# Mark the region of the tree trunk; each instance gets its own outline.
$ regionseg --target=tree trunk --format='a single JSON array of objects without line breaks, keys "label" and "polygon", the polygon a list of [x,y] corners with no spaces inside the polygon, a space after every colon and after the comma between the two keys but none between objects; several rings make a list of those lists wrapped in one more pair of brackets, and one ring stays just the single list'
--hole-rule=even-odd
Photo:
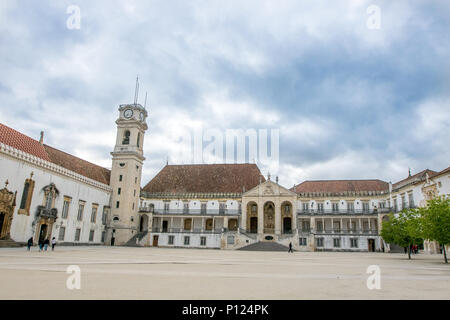
[{"label": "tree trunk", "polygon": [[409,244],[408,249],[408,258],[410,261],[411,257],[411,247]]},{"label": "tree trunk", "polygon": [[443,245],[443,250],[445,262],[446,263],[448,264],[448,261],[446,253],[445,245]]}]

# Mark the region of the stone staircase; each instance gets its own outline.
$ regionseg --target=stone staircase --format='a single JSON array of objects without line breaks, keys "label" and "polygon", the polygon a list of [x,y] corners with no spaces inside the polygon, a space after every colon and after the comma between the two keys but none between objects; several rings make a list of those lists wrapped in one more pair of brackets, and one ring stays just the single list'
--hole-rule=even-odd
[{"label": "stone staircase", "polygon": [[276,242],[261,242],[261,241],[246,246],[236,250],[256,251],[271,251],[288,252],[288,247],[280,244]]},{"label": "stone staircase", "polygon": [[0,240],[0,248],[5,248],[18,247],[22,247],[23,245],[14,241],[15,240]]},{"label": "stone staircase", "polygon": [[139,244],[142,239],[148,234],[148,229],[147,231],[139,232],[136,234],[125,243],[125,246],[135,247],[139,247],[143,246]]}]

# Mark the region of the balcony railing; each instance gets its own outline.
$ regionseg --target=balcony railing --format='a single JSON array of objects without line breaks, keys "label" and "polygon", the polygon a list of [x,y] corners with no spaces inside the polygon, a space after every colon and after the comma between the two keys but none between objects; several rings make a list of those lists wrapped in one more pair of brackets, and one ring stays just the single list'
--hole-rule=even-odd
[{"label": "balcony railing", "polygon": [[51,218],[56,219],[57,217],[57,212],[58,212],[57,208],[52,208],[50,209],[43,206],[38,206],[37,209],[38,216],[46,218]]},{"label": "balcony railing", "polygon": [[314,230],[315,235],[316,234],[325,234],[323,235],[332,234],[353,234],[358,235],[356,234],[368,235],[372,235],[370,234],[376,235],[378,234],[378,230],[374,229],[375,230],[361,229],[334,229],[336,230],[330,229],[326,229],[324,230]]},{"label": "balcony railing", "polygon": [[378,208],[376,209],[353,209],[355,210],[347,209],[341,209],[337,211],[338,210],[326,209],[321,210],[309,209],[305,210],[303,209],[297,210],[297,214],[300,215],[343,215],[341,214],[350,215],[372,214],[374,214],[393,211],[389,208]]},{"label": "balcony railing", "polygon": [[223,229],[214,229],[210,230],[195,228],[188,230],[181,228],[166,228],[154,227],[150,230],[155,233],[206,233],[213,234],[222,233]]},{"label": "balcony railing", "polygon": [[241,209],[207,209],[209,210],[201,209],[188,209],[184,208],[180,209],[157,209],[146,207],[140,207],[140,212],[149,212],[156,214],[179,215],[241,215]]}]

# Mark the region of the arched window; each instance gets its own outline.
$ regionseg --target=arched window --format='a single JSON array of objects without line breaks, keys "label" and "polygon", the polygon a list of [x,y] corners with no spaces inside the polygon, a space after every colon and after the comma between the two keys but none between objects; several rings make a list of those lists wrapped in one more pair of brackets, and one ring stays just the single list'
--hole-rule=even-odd
[{"label": "arched window", "polygon": [[137,138],[137,145],[139,148],[140,144],[140,133],[138,133]]},{"label": "arched window", "polygon": [[130,140],[130,131],[128,130],[127,129],[124,133],[123,140],[122,144],[129,144]]}]

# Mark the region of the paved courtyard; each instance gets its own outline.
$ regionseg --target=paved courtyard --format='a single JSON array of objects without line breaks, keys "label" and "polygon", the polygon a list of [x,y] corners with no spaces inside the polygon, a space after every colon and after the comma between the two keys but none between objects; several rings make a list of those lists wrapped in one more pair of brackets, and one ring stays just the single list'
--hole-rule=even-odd
[{"label": "paved courtyard", "polygon": [[[421,254],[414,256],[410,262],[404,254],[313,252],[309,253],[259,252],[186,249],[105,247],[59,247],[53,252],[39,252],[35,247],[30,253],[24,248],[0,248],[0,299],[450,299],[450,266],[443,263],[442,256]],[[368,275],[366,271],[369,265],[379,265],[381,272],[381,290],[369,290],[366,285]],[[78,265],[81,270],[81,288],[77,290],[68,290],[65,283],[70,275],[65,270],[70,265]]]}]

